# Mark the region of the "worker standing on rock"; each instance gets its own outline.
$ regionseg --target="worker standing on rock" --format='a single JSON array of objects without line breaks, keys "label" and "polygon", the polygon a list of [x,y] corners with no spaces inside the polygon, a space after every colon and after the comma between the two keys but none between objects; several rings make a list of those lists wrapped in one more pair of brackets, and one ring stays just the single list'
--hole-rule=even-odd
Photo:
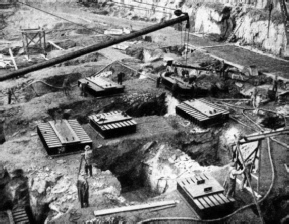
[{"label": "worker standing on rock", "polygon": [[84,156],[85,164],[85,172],[88,177],[88,171],[90,175],[91,178],[92,176],[92,162],[91,164],[92,152],[91,147],[88,145],[85,146],[85,150],[84,154],[81,154]]},{"label": "worker standing on rock", "polygon": [[236,163],[231,161],[230,168],[228,175],[224,184],[225,191],[224,192],[227,198],[228,197],[233,198],[235,196],[236,182],[237,175],[240,175],[244,173],[245,169],[243,167],[243,169],[238,171],[236,168]]},{"label": "worker standing on rock", "polygon": [[81,208],[88,207],[89,205],[89,187],[87,179],[82,177],[79,177],[77,181],[78,197],[79,201],[81,205]]},{"label": "worker standing on rock", "polygon": [[70,78],[66,77],[63,82],[63,86],[62,87],[65,95],[68,96],[70,95],[71,86],[70,85],[69,79]]},{"label": "worker standing on rock", "polygon": [[120,74],[119,72],[117,76],[118,78],[118,84],[121,85],[122,85],[123,77],[126,75],[122,72],[120,72]]},{"label": "worker standing on rock", "polygon": [[85,83],[82,83],[80,87],[81,91],[81,96],[87,97],[87,93],[89,84],[89,82]]},{"label": "worker standing on rock", "polygon": [[12,88],[9,88],[8,91],[8,104],[11,104],[12,98]]}]

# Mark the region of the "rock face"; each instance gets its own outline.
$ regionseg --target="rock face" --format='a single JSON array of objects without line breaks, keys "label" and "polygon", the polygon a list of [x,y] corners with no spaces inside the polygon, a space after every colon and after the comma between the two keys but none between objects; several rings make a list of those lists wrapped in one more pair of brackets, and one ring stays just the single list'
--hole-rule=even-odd
[{"label": "rock face", "polygon": [[[285,27],[282,20],[280,13],[276,11],[272,13],[272,17],[269,29],[269,35],[268,32],[268,13],[264,17],[264,12],[260,11],[253,11],[246,14],[243,18],[243,22],[241,24],[241,19],[237,20],[236,26],[241,26],[236,33],[237,38],[241,40],[244,44],[253,45],[268,51],[277,55],[283,56],[283,54],[286,50],[287,40]],[[277,18],[279,13],[279,19]]]},{"label": "rock face", "polygon": [[231,18],[229,18],[230,16],[230,8],[217,4],[207,4],[209,5],[204,5],[198,8],[196,12],[195,19],[195,30],[196,32],[205,33],[209,33],[218,34],[224,37],[226,37],[232,32],[233,28],[233,23]]}]

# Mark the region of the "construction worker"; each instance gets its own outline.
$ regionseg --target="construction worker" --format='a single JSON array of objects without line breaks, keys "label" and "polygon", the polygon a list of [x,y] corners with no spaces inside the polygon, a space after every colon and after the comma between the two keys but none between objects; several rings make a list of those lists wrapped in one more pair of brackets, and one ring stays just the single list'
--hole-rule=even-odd
[{"label": "construction worker", "polygon": [[85,83],[81,83],[80,86],[81,92],[81,96],[87,97],[87,93],[89,84],[89,82]]},{"label": "construction worker", "polygon": [[273,86],[272,90],[276,93],[277,93],[278,85],[278,76],[276,75],[274,80],[273,81]]},{"label": "construction worker", "polygon": [[156,81],[156,87],[159,88],[161,81],[161,76],[159,75]]},{"label": "construction worker", "polygon": [[123,77],[126,75],[122,72],[120,72],[120,74],[119,72],[117,76],[118,78],[118,84],[121,85],[122,85]]},{"label": "construction worker", "polygon": [[243,190],[245,185],[248,186],[249,186],[248,181],[252,182],[251,181],[251,173],[253,169],[253,167],[254,165],[252,160],[248,161],[245,164],[245,170],[243,174],[243,178],[240,189]]},{"label": "construction worker", "polygon": [[251,104],[255,109],[255,98],[253,92],[250,92],[250,100]]},{"label": "construction worker", "polygon": [[92,176],[92,162],[91,164],[92,152],[91,147],[88,145],[86,145],[84,149],[85,149],[84,155],[83,153],[82,155],[84,156],[85,164],[85,172],[88,177],[88,171],[90,175],[91,178]]},{"label": "construction worker", "polygon": [[8,104],[11,104],[12,98],[12,93],[13,95],[12,91],[13,92],[12,88],[9,88],[8,91]]},{"label": "construction worker", "polygon": [[63,86],[62,87],[65,95],[68,96],[70,95],[71,85],[70,87],[69,77],[68,76],[64,79],[63,84]]},{"label": "construction worker", "polygon": [[220,77],[222,78],[223,76],[224,80],[226,78],[225,75],[225,68],[226,66],[224,60],[223,60],[221,61],[220,62]]},{"label": "construction worker", "polygon": [[228,174],[226,180],[224,184],[225,191],[224,192],[226,197],[231,197],[231,198],[235,196],[236,185],[236,181],[237,175],[240,175],[244,173],[245,169],[244,167],[243,169],[238,171],[236,168],[236,164],[235,162],[231,162],[230,165],[229,173]]},{"label": "construction worker", "polygon": [[89,187],[87,179],[80,176],[77,181],[78,197],[79,201],[81,205],[81,208],[88,207],[89,205]]}]

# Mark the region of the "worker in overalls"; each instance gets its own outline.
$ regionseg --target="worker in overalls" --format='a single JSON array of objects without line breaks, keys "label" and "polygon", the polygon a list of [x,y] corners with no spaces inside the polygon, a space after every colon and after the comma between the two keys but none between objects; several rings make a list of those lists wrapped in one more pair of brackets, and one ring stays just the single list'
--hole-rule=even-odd
[{"label": "worker in overalls", "polygon": [[77,181],[78,197],[81,207],[82,208],[88,207],[89,205],[89,187],[87,179],[82,177],[79,177]]},{"label": "worker in overalls", "polygon": [[88,177],[88,172],[90,175],[91,178],[92,176],[92,164],[91,160],[92,156],[92,151],[90,146],[88,145],[86,145],[85,148],[85,150],[84,154],[81,154],[84,156],[85,164],[85,172]]},{"label": "worker in overalls", "polygon": [[244,166],[242,170],[237,170],[236,168],[236,164],[235,162],[231,162],[229,172],[227,176],[226,180],[224,184],[224,189],[225,189],[224,193],[226,197],[234,198],[233,197],[235,196],[236,184],[236,180],[237,176],[243,174],[245,170]]}]

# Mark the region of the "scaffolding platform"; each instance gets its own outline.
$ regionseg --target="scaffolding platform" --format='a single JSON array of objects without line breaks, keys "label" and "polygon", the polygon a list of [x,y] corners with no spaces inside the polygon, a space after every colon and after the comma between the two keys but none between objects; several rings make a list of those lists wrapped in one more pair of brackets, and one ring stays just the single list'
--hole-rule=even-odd
[{"label": "scaffolding platform", "polygon": [[96,114],[89,116],[90,123],[93,128],[104,138],[118,137],[119,136],[136,132],[136,129],[137,123],[129,116],[120,111],[111,111],[113,112],[99,114],[95,115]]},{"label": "scaffolding platform", "polygon": [[81,126],[76,120],[56,120],[56,122],[50,121],[46,123],[42,123],[37,126],[37,132],[49,156],[57,156],[63,154],[72,153],[77,152],[83,150],[86,145],[92,146],[92,141],[90,138]]},{"label": "scaffolding platform", "polygon": [[197,213],[201,218],[217,218],[230,213],[234,207],[235,199],[227,198],[224,194],[224,189],[214,178],[207,174],[201,174],[190,177],[177,180],[177,189],[180,193],[187,201]]},{"label": "scaffolding platform", "polygon": [[189,120],[198,125],[205,128],[209,126],[211,126],[221,124],[225,122],[229,119],[229,111],[219,107],[216,105],[204,99],[200,98],[201,99],[196,99],[185,101],[180,104],[176,107],[176,113],[184,118]]},{"label": "scaffolding platform", "polygon": [[109,79],[102,77],[86,77],[88,78],[80,79],[78,82],[78,86],[80,86],[80,84],[87,83],[88,83],[88,91],[91,95],[98,96],[103,96],[121,93],[125,92],[124,91],[124,85],[120,85],[116,83],[115,83]]}]

